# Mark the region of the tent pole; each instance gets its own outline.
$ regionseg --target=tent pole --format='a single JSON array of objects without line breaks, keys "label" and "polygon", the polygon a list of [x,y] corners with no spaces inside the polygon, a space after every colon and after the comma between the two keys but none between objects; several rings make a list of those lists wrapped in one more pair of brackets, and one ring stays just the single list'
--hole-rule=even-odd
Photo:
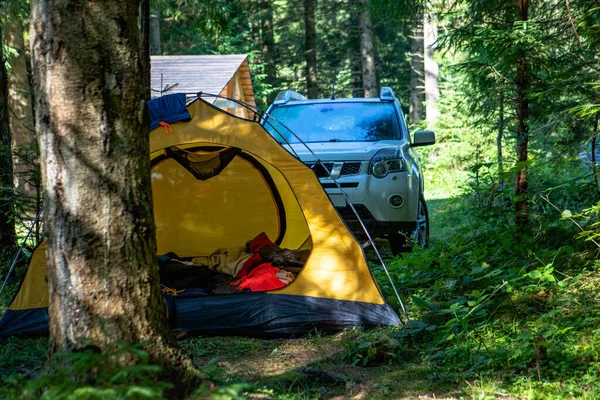
[{"label": "tent pole", "polygon": [[[322,166],[329,176],[334,182],[343,195],[348,204],[356,216],[370,243],[375,251],[378,258],[389,280],[401,307],[404,316],[407,322],[410,321],[408,313],[398,292],[386,265],[382,257],[371,236],[351,201],[337,180],[331,175],[331,171],[326,167],[322,161],[310,148],[305,142],[301,139],[289,128],[284,124],[278,121],[273,117],[269,115],[269,117],[276,121],[284,128],[292,134],[297,140],[304,145],[316,160],[316,162]],[[201,92],[188,94],[195,95],[199,99],[204,96],[227,99],[245,107],[262,118],[267,114],[256,107],[242,101],[224,96]],[[266,119],[266,123],[270,125],[273,129],[279,133],[277,129]],[[290,147],[293,152],[293,147]],[[299,158],[297,154],[294,155]],[[280,134],[282,138],[284,137]]]},{"label": "tent pole", "polygon": [[36,216],[34,220],[17,253],[9,270],[2,286],[0,289],[0,295],[1,295],[15,266],[18,260],[24,246],[33,229],[36,225],[43,210],[43,207],[41,207]]},{"label": "tent pole", "polygon": [[[346,192],[339,183],[336,178],[333,177],[331,172],[323,162],[302,139],[298,136],[289,128],[284,124],[269,115],[269,117],[276,121],[284,128],[292,134],[311,154],[327,173],[332,180],[343,195],[348,205],[349,205],[359,222],[368,239],[368,241],[374,249],[379,260],[388,278],[401,307],[404,316],[407,322],[411,320],[410,319],[407,311],[392,279],[387,267],[379,251],[359,214],[350,200]],[[283,137],[275,127],[267,120],[266,122],[276,131]],[[294,149],[291,145],[290,149]],[[297,154],[295,154],[297,158],[299,158]]]}]

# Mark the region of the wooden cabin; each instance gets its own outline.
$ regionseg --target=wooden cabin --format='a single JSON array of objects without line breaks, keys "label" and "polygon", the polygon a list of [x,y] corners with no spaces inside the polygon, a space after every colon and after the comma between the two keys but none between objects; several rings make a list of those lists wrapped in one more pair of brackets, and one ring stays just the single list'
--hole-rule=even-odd
[{"label": "wooden cabin", "polygon": [[[153,98],[172,93],[186,93],[189,98],[195,98],[198,92],[222,96],[242,101],[255,107],[255,99],[251,80],[247,55],[241,54],[239,55],[211,55],[189,56],[151,56],[151,86]],[[237,116],[245,118],[252,117],[246,108],[230,100],[208,96],[202,99]]]}]

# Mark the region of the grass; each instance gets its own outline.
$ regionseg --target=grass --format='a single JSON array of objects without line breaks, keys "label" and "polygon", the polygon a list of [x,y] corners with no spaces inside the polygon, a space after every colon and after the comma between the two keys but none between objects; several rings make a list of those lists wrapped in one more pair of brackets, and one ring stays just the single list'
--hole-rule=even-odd
[{"label": "grass", "polygon": [[[352,398],[363,399],[466,398],[589,399],[600,398],[597,382],[600,378],[600,265],[597,248],[589,241],[577,238],[579,230],[569,221],[562,221],[559,213],[538,198],[531,198],[532,231],[517,238],[512,223],[511,204],[503,204],[484,190],[463,184],[467,178],[460,174],[436,177],[435,171],[426,171],[437,184],[426,194],[431,217],[431,248],[412,252],[388,261],[388,266],[413,319],[407,329],[383,328],[364,332],[347,331],[334,335],[289,339],[267,340],[238,337],[197,337],[180,343],[197,367],[217,386],[201,388],[189,398],[246,399],[333,399]],[[0,345],[0,374],[6,388],[0,387],[0,398],[38,398],[41,391],[26,397],[28,382],[38,382],[46,356],[46,339],[11,339]],[[146,389],[147,398],[160,398],[162,387],[152,380],[151,370],[145,370],[118,391],[119,398],[141,398],[139,388]],[[565,186],[548,193],[560,208],[585,209],[586,195],[578,186]],[[373,271],[386,298],[397,307],[384,272],[374,262]],[[576,218],[591,232],[597,232],[598,209]],[[53,382],[69,393],[71,380]],[[85,354],[84,364],[103,361]],[[539,174],[541,182],[531,182],[544,187],[544,174]]]}]

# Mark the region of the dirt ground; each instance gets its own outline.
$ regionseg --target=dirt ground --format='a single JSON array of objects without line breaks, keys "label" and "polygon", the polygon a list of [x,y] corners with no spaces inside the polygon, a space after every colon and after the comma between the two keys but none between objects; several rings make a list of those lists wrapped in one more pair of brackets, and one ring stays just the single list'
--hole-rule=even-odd
[{"label": "dirt ground", "polygon": [[337,335],[290,339],[265,340],[235,337],[197,338],[185,340],[182,345],[193,357],[194,362],[215,384],[224,386],[247,383],[251,386],[246,393],[247,398],[260,399],[285,398],[296,399],[384,399],[455,399],[465,396],[459,389],[448,387],[437,387],[428,377],[428,368],[420,363],[390,364],[385,362],[378,365],[366,367],[354,363],[345,356],[344,336],[349,333],[342,333]]}]

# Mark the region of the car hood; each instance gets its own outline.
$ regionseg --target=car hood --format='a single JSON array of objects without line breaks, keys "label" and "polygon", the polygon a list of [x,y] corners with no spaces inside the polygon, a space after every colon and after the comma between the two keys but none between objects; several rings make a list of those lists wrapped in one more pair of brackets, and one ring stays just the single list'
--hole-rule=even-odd
[{"label": "car hood", "polygon": [[399,141],[394,140],[389,141],[367,142],[314,142],[314,143],[283,145],[284,148],[293,154],[298,155],[299,159],[304,162],[316,162],[315,154],[321,161],[370,161],[378,151],[385,148],[395,148],[399,146]]}]

